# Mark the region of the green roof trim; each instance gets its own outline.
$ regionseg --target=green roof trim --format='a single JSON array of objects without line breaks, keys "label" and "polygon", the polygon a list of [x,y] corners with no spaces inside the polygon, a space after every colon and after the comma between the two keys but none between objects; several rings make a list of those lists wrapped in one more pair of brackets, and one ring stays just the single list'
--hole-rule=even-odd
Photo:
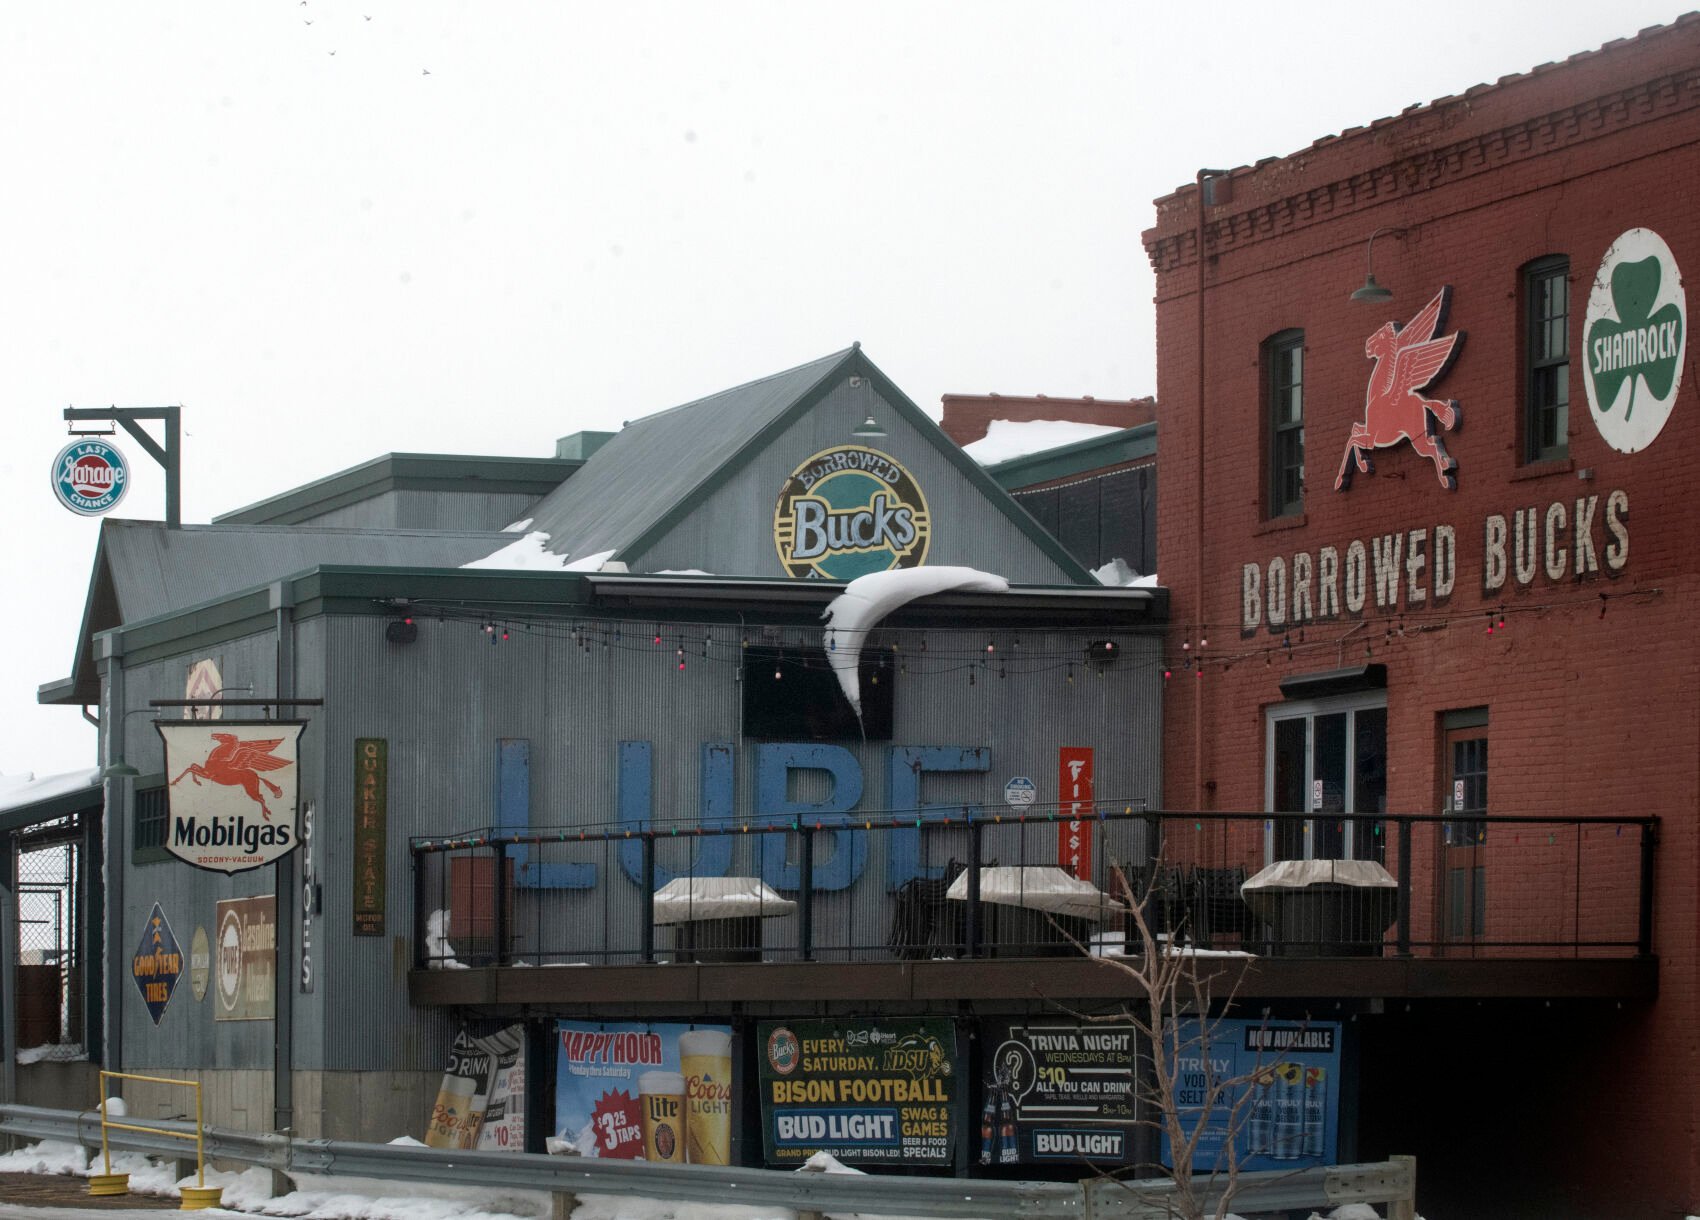
[{"label": "green roof trim", "polygon": [[997,508],[1076,584],[1096,585],[1095,578],[974,461],[865,355],[858,344],[845,352],[840,360],[826,368],[814,385],[749,438],[728,460],[677,500],[654,524],[619,550],[619,558],[638,559],[680,523],[700,508],[709,497],[775,441],[782,433],[818,405],[847,374],[865,375],[881,397]]},{"label": "green roof trim", "polygon": [[1151,422],[1115,432],[1013,458],[984,468],[989,477],[1007,490],[1019,489],[1097,470],[1153,457],[1156,453],[1156,422]]},{"label": "green roof trim", "polygon": [[409,453],[390,453],[212,519],[214,524],[297,524],[328,512],[395,490],[502,493],[545,496],[584,464],[584,459],[540,458]]}]

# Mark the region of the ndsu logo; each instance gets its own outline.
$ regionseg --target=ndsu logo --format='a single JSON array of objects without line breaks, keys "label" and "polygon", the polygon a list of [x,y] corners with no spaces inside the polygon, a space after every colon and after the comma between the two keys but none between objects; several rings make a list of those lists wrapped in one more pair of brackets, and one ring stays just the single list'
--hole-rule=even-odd
[{"label": "ndsu logo", "polygon": [[127,463],[121,452],[113,446],[98,441],[78,440],[64,447],[55,459],[52,471],[53,490],[61,503],[72,512],[86,516],[100,515],[115,507],[127,491],[128,474]]},{"label": "ndsu logo", "polygon": [[928,548],[931,522],[925,498],[911,474],[891,456],[862,446],[842,445],[818,452],[796,468],[780,492],[774,514],[774,538],[781,562],[789,576],[849,580],[873,572],[921,566]]},{"label": "ndsu logo", "polygon": [[1462,331],[1436,338],[1444,326],[1452,289],[1444,287],[1406,326],[1388,321],[1365,341],[1365,355],[1376,362],[1367,387],[1364,421],[1354,424],[1334,486],[1337,491],[1349,487],[1354,463],[1359,472],[1373,473],[1366,450],[1393,446],[1406,439],[1419,454],[1432,460],[1439,482],[1449,490],[1455,489],[1455,463],[1432,430],[1435,420],[1448,432],[1461,426],[1461,410],[1455,401],[1426,398],[1419,393],[1446,374],[1466,333]]}]

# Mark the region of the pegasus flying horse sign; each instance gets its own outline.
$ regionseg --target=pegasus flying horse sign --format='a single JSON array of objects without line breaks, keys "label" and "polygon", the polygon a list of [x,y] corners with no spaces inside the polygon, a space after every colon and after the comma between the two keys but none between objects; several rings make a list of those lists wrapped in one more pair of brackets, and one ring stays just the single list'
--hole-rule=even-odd
[{"label": "pegasus flying horse sign", "polygon": [[165,746],[168,808],[165,846],[172,854],[199,868],[232,873],[264,866],[297,847],[298,742],[305,721],[155,721]]},{"label": "pegasus flying horse sign", "polygon": [[1376,362],[1367,387],[1364,421],[1354,424],[1334,486],[1337,491],[1349,488],[1354,464],[1360,473],[1374,472],[1366,452],[1408,440],[1417,452],[1432,461],[1441,485],[1451,491],[1456,488],[1456,461],[1449,456],[1432,427],[1436,421],[1448,432],[1461,428],[1462,412],[1456,401],[1425,398],[1420,392],[1445,375],[1466,335],[1464,331],[1442,336],[1452,290],[1444,287],[1406,326],[1388,321],[1365,341],[1365,355]]}]

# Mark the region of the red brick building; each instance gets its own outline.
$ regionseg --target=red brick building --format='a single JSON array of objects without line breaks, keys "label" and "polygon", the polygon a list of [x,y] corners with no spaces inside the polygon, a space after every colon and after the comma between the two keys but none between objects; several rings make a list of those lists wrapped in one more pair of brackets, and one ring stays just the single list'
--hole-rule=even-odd
[{"label": "red brick building", "polygon": [[[1700,1212],[1700,874],[1700,548],[1700,383],[1681,278],[1700,267],[1700,19],[1693,17],[1321,140],[1299,153],[1200,178],[1160,201],[1145,244],[1156,273],[1163,463],[1158,503],[1160,572],[1172,595],[1164,793],[1169,809],[1304,813],[1234,830],[1255,863],[1289,857],[1370,859],[1409,880],[1410,904],[1394,931],[1411,972],[1317,968],[1315,991],[1295,1001],[1318,1015],[1352,1011],[1359,1034],[1358,1156],[1417,1153],[1428,1214],[1653,1217]],[[1639,924],[1638,833],[1611,818],[1658,817],[1651,922]]]}]

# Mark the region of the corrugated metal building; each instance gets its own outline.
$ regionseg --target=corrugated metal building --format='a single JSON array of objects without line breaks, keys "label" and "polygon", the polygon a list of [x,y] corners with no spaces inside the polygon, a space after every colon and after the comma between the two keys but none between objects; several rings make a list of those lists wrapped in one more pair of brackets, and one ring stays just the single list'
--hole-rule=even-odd
[{"label": "corrugated metal building", "polygon": [[[43,701],[100,705],[107,785],[106,1066],[197,1075],[211,1087],[210,1122],[320,1136],[386,1138],[424,1126],[458,1020],[525,1018],[541,1051],[557,1017],[728,1021],[748,1040],[757,1018],[885,1014],[1004,1017],[1107,988],[1055,957],[1036,969],[1010,916],[942,931],[915,947],[897,912],[960,920],[941,888],[966,862],[1055,869],[1069,850],[1059,810],[1063,749],[1089,759],[1097,810],[1154,807],[1161,789],[1162,590],[1103,588],[855,348],[601,434],[567,439],[556,459],[533,461],[391,455],[199,527],[112,520],[103,529],[71,676],[42,688]],[[167,851],[171,779],[148,716],[179,716],[152,703],[215,695],[300,714],[299,794],[312,837],[278,864],[232,875],[189,867]],[[941,592],[890,614],[864,639],[837,636],[820,621],[825,606],[855,574],[954,564],[1008,577],[1010,592]],[[781,899],[740,943],[703,950],[690,929],[658,918],[651,895],[677,878],[750,877]],[[184,953],[184,979],[154,1005],[131,969],[157,907]],[[1113,864],[1144,859],[1142,824],[1128,819],[1094,827],[1082,876],[1107,888]],[[268,1000],[261,953],[238,954],[216,926],[238,907],[263,937],[275,917],[277,985]],[[860,644],[861,716],[839,694],[833,654]],[[178,1103],[138,1092],[145,1110]]]}]

